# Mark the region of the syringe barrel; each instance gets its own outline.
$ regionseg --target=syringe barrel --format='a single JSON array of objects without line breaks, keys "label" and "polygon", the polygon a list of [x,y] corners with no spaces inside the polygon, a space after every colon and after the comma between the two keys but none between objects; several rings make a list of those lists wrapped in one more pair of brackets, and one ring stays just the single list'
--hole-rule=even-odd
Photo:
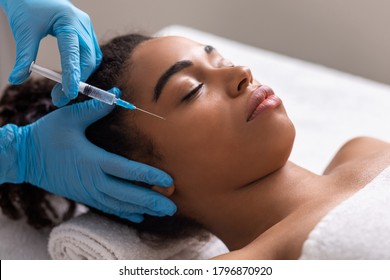
[{"label": "syringe barrel", "polygon": [[115,94],[113,94],[104,90],[95,87],[81,82],[79,87],[79,91],[83,94],[103,102],[111,105],[115,103],[116,98]]}]

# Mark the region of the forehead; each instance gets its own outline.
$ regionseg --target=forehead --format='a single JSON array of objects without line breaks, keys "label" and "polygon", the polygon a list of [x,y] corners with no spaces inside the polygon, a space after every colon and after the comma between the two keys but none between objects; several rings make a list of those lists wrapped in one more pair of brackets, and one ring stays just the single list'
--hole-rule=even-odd
[{"label": "forehead", "polygon": [[188,59],[197,52],[196,50],[200,51],[202,46],[201,44],[191,40],[183,37],[173,36],[168,36],[164,37],[160,37],[149,40],[143,43],[137,48],[135,50],[132,56],[132,60],[134,64],[142,63],[144,64],[151,63],[155,64],[173,63],[179,60]]}]

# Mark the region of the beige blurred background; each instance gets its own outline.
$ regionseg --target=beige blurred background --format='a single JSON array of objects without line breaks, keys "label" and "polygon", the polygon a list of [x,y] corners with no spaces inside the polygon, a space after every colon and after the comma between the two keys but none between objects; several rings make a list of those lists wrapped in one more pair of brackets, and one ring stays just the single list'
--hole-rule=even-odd
[{"label": "beige blurred background", "polygon": [[[212,33],[251,45],[323,65],[385,83],[390,84],[390,13],[390,0],[329,0],[325,1],[311,0],[284,1],[280,0],[243,0],[239,1],[207,0],[186,1],[182,0],[142,0],[138,1],[124,0],[72,0],[74,4],[89,14],[93,22],[99,40],[107,40],[115,35],[135,31],[153,33],[166,26],[174,24],[184,25]],[[9,73],[14,62],[14,52],[10,33],[3,13],[0,13],[0,88],[4,87]],[[52,38],[46,38],[41,45],[38,60],[39,64],[55,69],[60,69],[56,41]]]}]

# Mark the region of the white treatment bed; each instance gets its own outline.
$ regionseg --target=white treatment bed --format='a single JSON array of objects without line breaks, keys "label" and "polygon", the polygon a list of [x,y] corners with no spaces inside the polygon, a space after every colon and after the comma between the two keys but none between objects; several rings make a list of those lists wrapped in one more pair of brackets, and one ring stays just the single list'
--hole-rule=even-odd
[{"label": "white treatment bed", "polygon": [[[379,138],[390,142],[390,86],[307,62],[292,58],[249,46],[200,31],[180,26],[170,26],[160,31],[159,34],[170,35],[181,35],[215,47],[226,57],[238,65],[246,65],[250,67],[255,78],[262,83],[271,86],[282,99],[289,115],[296,127],[297,135],[295,145],[290,159],[294,162],[317,173],[321,173],[336,151],[348,140],[354,137],[365,135]],[[49,232],[37,232],[25,225],[23,221],[11,221],[0,215],[0,259],[50,259],[47,248]],[[215,254],[222,248],[218,245]]]}]

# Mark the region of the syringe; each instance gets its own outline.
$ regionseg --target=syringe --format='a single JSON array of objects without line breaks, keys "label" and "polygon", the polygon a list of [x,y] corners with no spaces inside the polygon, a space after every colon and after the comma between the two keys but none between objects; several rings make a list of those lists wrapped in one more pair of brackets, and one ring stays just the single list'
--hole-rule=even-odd
[{"label": "syringe", "polygon": [[[117,97],[113,94],[109,92],[90,85],[84,82],[80,82],[79,87],[79,92],[90,97],[111,105],[115,103],[115,104],[128,109],[133,110],[138,110],[161,119],[164,120],[166,119],[162,117],[147,111],[139,108],[132,104]],[[62,84],[62,77],[59,73],[35,64],[33,61],[30,66],[29,71],[35,73]]]}]

